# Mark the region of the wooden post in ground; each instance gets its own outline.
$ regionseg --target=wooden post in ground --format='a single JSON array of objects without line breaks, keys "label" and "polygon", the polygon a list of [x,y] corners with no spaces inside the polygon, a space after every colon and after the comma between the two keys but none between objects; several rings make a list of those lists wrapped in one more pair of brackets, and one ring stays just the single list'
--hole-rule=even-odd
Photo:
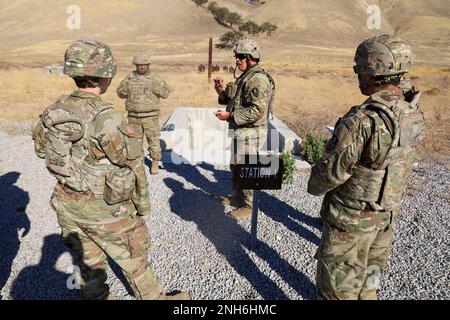
[{"label": "wooden post in ground", "polygon": [[212,50],[213,39],[211,38],[209,38],[209,52],[208,69],[208,81],[211,82],[212,78],[212,67],[213,69],[212,62]]}]

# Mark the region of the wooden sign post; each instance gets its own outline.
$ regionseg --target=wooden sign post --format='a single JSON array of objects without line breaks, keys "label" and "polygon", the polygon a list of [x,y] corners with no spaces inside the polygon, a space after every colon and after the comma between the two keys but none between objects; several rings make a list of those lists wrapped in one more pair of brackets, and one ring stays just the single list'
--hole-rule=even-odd
[{"label": "wooden sign post", "polygon": [[209,38],[209,50],[208,67],[208,81],[211,82],[212,78],[212,67],[213,69],[212,62],[212,57],[213,43],[213,39],[211,38]]}]

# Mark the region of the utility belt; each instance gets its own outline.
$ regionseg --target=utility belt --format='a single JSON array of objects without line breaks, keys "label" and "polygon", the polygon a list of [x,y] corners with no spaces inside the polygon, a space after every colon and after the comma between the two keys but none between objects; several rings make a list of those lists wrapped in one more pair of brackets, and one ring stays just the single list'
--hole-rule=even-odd
[{"label": "utility belt", "polygon": [[137,113],[133,112],[128,112],[128,118],[132,118],[138,120],[153,117],[159,117],[160,113],[159,111],[155,112],[141,112]]},{"label": "utility belt", "polygon": [[137,114],[140,113],[146,113],[159,112],[160,108],[158,104],[156,104],[150,100],[146,101],[142,101],[138,103],[126,102],[126,110],[129,112]]},{"label": "utility belt", "polygon": [[254,123],[251,123],[242,125],[239,126],[235,125],[235,130],[243,129],[247,129],[258,128],[265,129],[267,128],[267,124],[266,123],[258,124]]}]

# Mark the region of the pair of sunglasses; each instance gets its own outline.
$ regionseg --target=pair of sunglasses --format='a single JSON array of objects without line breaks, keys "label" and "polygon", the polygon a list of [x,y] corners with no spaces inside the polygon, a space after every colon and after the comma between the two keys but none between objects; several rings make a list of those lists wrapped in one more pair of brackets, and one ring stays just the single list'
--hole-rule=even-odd
[{"label": "pair of sunglasses", "polygon": [[247,55],[245,54],[236,54],[235,57],[236,58],[240,60],[243,60],[247,58]]}]

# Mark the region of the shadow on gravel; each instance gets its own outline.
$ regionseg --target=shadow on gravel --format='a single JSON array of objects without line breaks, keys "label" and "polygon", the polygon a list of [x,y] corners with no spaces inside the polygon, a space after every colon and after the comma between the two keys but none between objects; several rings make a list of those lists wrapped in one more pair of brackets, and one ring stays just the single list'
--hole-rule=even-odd
[{"label": "shadow on gravel", "polygon": [[[21,242],[19,234],[21,229],[25,230],[21,234],[22,239],[30,232],[30,221],[26,213],[26,209],[30,200],[28,193],[15,185],[21,173],[16,172],[10,172],[1,176],[0,177],[0,226],[1,230],[0,259],[0,290],[4,287],[10,276],[13,261],[19,251]],[[0,300],[2,300],[1,293]]]},{"label": "shadow on gravel", "polygon": [[266,263],[291,287],[301,296],[305,299],[314,299],[315,293],[315,287],[308,277],[281,258],[278,252],[259,239],[255,240],[248,231],[241,227],[234,218],[224,214],[225,210],[224,206],[211,198],[211,193],[218,194],[227,194],[231,192],[230,176],[229,171],[215,170],[212,165],[202,165],[201,167],[212,172],[218,182],[212,182],[205,178],[193,165],[179,165],[165,164],[166,171],[175,173],[200,189],[192,190],[186,189],[183,183],[171,178],[164,179],[165,184],[175,193],[170,199],[171,211],[187,221],[192,221],[197,224],[199,231],[213,243],[219,253],[223,255],[238,274],[247,279],[263,299],[289,299],[286,295],[270,277],[262,272],[249,256],[244,249],[250,250]]},{"label": "shadow on gravel", "polygon": [[42,248],[42,254],[39,264],[27,267],[22,270],[16,278],[13,284],[10,293],[13,300],[41,300],[70,299],[79,299],[80,294],[78,289],[69,289],[67,284],[74,283],[74,281],[70,282],[71,274],[59,271],[55,267],[59,257],[66,252],[70,252],[68,248],[62,242],[59,234],[53,234],[45,236]]},{"label": "shadow on gravel", "polygon": [[301,224],[305,224],[320,231],[321,231],[320,218],[312,217],[294,208],[288,204],[265,192],[260,192],[260,211],[275,221],[282,223],[288,229],[308,241],[318,246],[320,242],[320,238],[315,234],[301,225]]}]

